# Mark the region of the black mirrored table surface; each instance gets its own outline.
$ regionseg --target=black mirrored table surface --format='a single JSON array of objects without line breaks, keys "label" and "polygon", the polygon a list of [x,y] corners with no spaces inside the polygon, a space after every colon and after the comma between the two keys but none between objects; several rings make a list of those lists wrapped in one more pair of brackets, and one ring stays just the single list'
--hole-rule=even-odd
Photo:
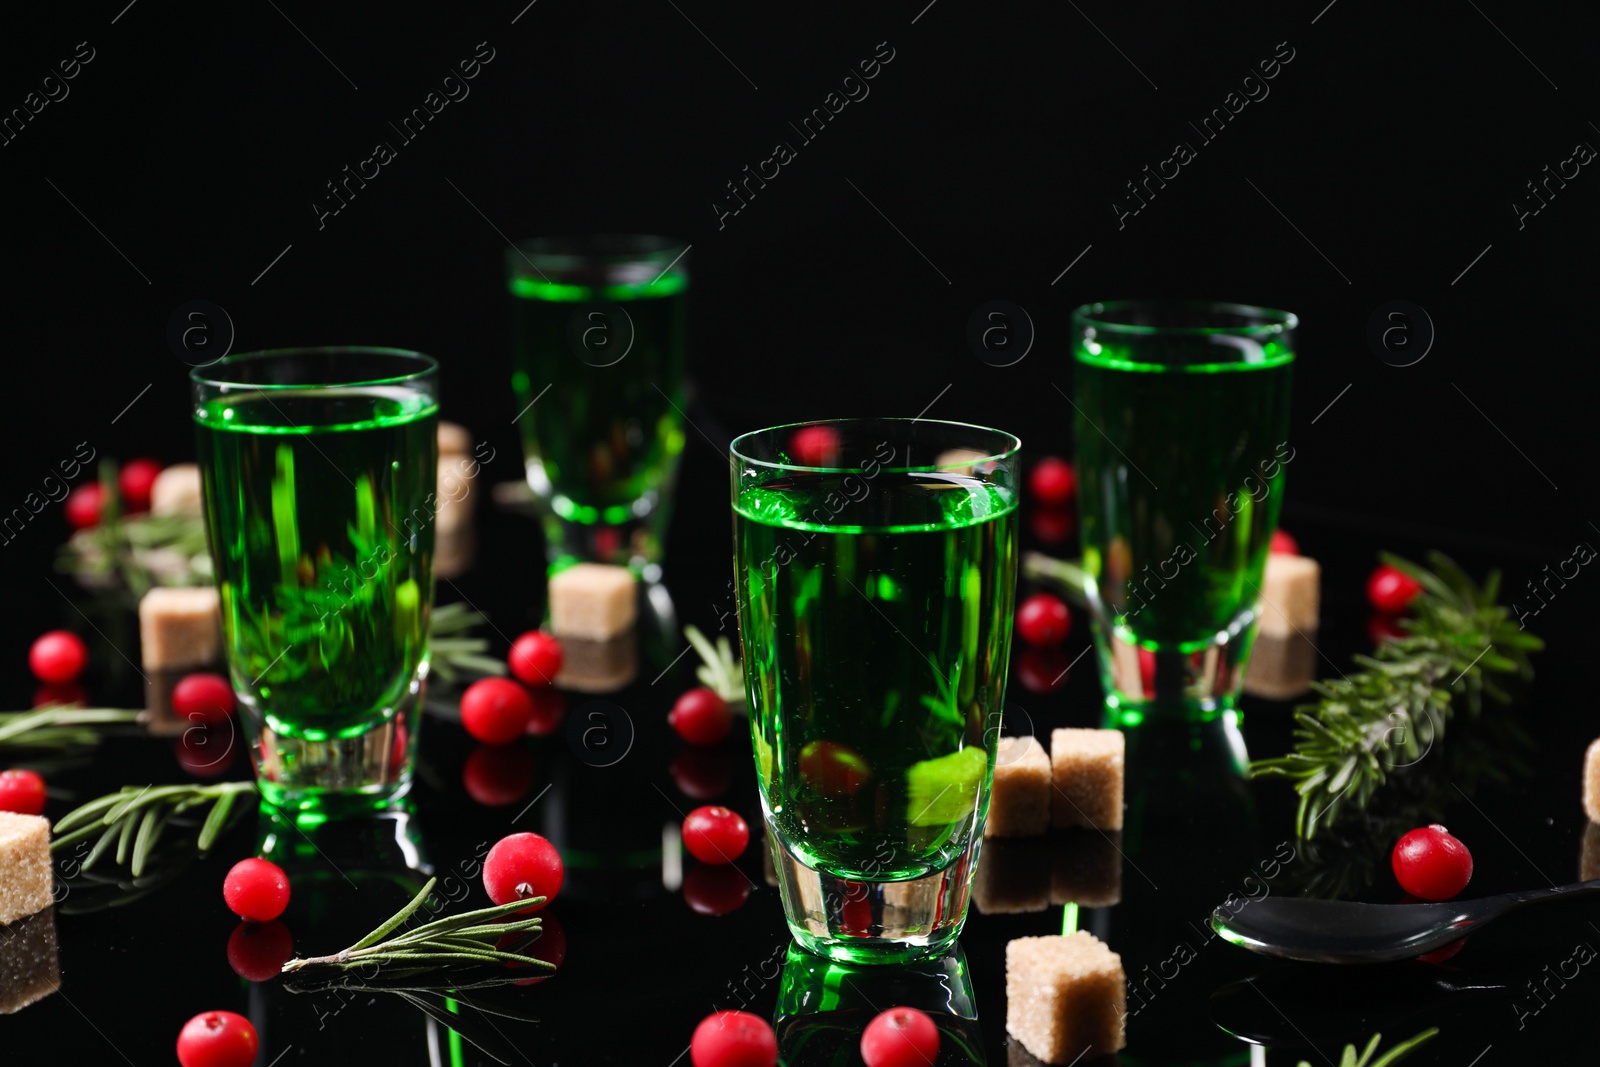
[{"label": "black mirrored table surface", "polygon": [[[742,1008],[779,1021],[786,1063],[858,1063],[855,1036],[881,997],[894,997],[944,1016],[943,1063],[1034,1063],[1005,1033],[1005,943],[1015,937],[1057,932],[1073,921],[1120,952],[1129,980],[1128,1046],[1113,1062],[1128,1064],[1337,1064],[1342,1046],[1382,1031],[1385,1046],[1434,1025],[1442,1034],[1408,1062],[1445,1065],[1575,1062],[1600,983],[1583,959],[1600,946],[1600,907],[1591,901],[1527,911],[1478,934],[1450,961],[1352,969],[1272,962],[1222,942],[1207,925],[1212,909],[1234,895],[1337,891],[1359,900],[1398,902],[1385,842],[1364,845],[1361,832],[1307,846],[1293,837],[1294,792],[1280,780],[1243,781],[1230,770],[1238,755],[1221,729],[1141,727],[1129,734],[1126,829],[1106,839],[1084,831],[988,849],[990,910],[973,907],[956,956],[840,982],[791,952],[778,897],[764,870],[752,755],[741,730],[710,749],[690,749],[665,724],[672,701],[696,681],[680,635],[671,625],[641,628],[635,679],[611,695],[566,694],[567,713],[617,730],[624,755],[599,759],[567,730],[525,741],[511,760],[488,760],[444,708],[424,720],[416,785],[401,812],[306,831],[247,813],[206,856],[180,860],[140,887],[95,882],[57,855],[58,905],[7,930],[12,939],[55,937],[60,988],[0,1020],[0,1062],[173,1064],[176,1033],[194,1013],[222,1008],[250,1016],[263,1039],[258,1065],[484,1063],[685,1065],[692,1029],[713,1008]],[[230,864],[266,845],[292,874],[294,898],[284,918],[300,954],[330,953],[363,935],[408,898],[428,870],[457,909],[487,904],[477,872],[488,844],[523,829],[556,841],[568,865],[565,888],[546,912],[559,922],[566,956],[548,981],[494,991],[502,1015],[461,1007],[461,1038],[389,991],[297,993],[235,975],[226,947],[239,921],[224,906],[219,886]],[[1510,707],[1455,721],[1435,750],[1402,777],[1417,823],[1440,819],[1474,852],[1471,896],[1577,880],[1587,824],[1580,803],[1583,749],[1600,729],[1588,680],[1596,629],[1568,614]],[[95,706],[143,705],[134,617],[47,570],[56,545],[41,527],[7,549],[9,605],[0,674],[6,709],[28,707],[34,689],[24,651],[35,634],[60,624],[84,634],[92,652],[85,686]],[[1475,575],[1499,565],[1513,586],[1548,562],[1531,549],[1488,552],[1342,523],[1336,513],[1297,514],[1291,497],[1284,523],[1323,567],[1323,621],[1315,637],[1316,675],[1335,676],[1372,647],[1362,586],[1380,548],[1417,558],[1430,546],[1447,550]],[[683,469],[662,583],[677,621],[733,636],[725,466],[711,448],[692,442]],[[487,614],[494,653],[544,617],[543,543],[533,518],[495,505],[486,491],[477,497],[477,550],[470,570],[437,586],[439,603],[466,600]],[[170,737],[115,735],[94,749],[47,760],[50,817],[123,785],[192,781]],[[1011,674],[1006,732],[1100,725],[1100,690],[1084,617],[1078,612],[1065,655],[1076,662],[1059,691],[1034,693]],[[741,811],[756,833],[735,870],[706,870],[677,848],[676,829],[687,810],[713,800]],[[1245,698],[1241,738],[1254,758],[1287,751],[1293,703]],[[1370,839],[1391,833],[1406,811],[1372,814]],[[242,751],[223,762],[224,778],[249,776]],[[1075,544],[1045,545],[1026,532],[1027,546],[1072,556]],[[1072,894],[1082,907],[1045,902]]]}]

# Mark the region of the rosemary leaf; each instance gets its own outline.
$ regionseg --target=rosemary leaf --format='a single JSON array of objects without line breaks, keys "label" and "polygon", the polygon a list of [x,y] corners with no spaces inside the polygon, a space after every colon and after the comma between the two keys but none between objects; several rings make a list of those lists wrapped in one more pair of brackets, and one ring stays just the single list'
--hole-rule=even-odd
[{"label": "rosemary leaf", "polygon": [[51,746],[71,740],[98,740],[99,734],[91,730],[70,730],[66,728],[113,724],[132,724],[141,713],[138,709],[82,708],[55,706],[26,712],[0,713],[0,745],[21,746]]},{"label": "rosemary leaf", "polygon": [[197,848],[203,852],[208,850],[220,834],[239,794],[235,792],[228,792],[217,798],[201,827],[197,840]]},{"label": "rosemary leaf", "polygon": [[150,807],[146,811],[140,823],[132,850],[130,870],[136,879],[143,874],[146,861],[160,834],[170,813],[158,807]]},{"label": "rosemary leaf", "polygon": [[120,828],[117,824],[113,824],[104,830],[100,839],[92,849],[81,865],[81,870],[87,870],[95,864],[108,849],[112,842],[119,836]]},{"label": "rosemary leaf", "polygon": [[116,851],[116,861],[119,866],[125,864],[128,858],[128,851],[138,821],[131,818],[124,818],[119,821],[120,828]]},{"label": "rosemary leaf", "polygon": [[437,878],[430,878],[414,898],[404,907],[388,920],[351,947],[350,951],[361,950],[377,943],[399,926],[424,903],[436,884]]}]

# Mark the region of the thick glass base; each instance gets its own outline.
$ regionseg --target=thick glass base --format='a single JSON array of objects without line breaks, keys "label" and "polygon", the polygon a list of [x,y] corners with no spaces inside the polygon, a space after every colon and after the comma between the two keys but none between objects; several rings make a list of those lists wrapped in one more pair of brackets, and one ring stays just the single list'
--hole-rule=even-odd
[{"label": "thick glass base", "polygon": [[1106,699],[1108,725],[1131,727],[1150,719],[1172,722],[1209,722],[1234,709],[1244,681],[1245,666],[1256,635],[1256,616],[1253,611],[1242,613],[1230,626],[1195,646],[1152,647],[1136,642],[1132,635],[1110,623],[1096,618],[1093,629]]},{"label": "thick glass base", "polygon": [[808,867],[787,848],[769,826],[768,837],[787,922],[794,939],[806,950],[833,960],[863,964],[898,964],[941,953],[956,941],[966,917],[971,884],[983,838],[975,834],[967,848],[944,870],[916,878],[888,882],[847,879]]},{"label": "thick glass base", "polygon": [[667,517],[664,496],[652,490],[630,504],[603,508],[585,507],[554,491],[541,463],[534,459],[527,463],[527,481],[537,501],[545,532],[548,560],[552,572],[578,562],[592,562],[626,566],[648,583],[658,582],[661,576],[662,539]]},{"label": "thick glass base", "polygon": [[276,730],[259,709],[244,706],[244,718],[250,731],[251,759],[264,802],[287,813],[320,813],[330,817],[382,810],[408,791],[412,777],[416,739],[427,669],[423,664],[403,701],[362,733],[352,737],[312,740]]},{"label": "thick glass base", "polygon": [[[927,1013],[940,1033],[939,1051],[928,1067],[984,1065],[984,1043],[967,962],[959,942],[941,954],[901,967],[856,966],[813,956],[791,942],[784,960],[773,1022],[782,1063],[789,1067],[801,1067],[858,1063],[862,1031],[871,1020],[891,1005],[908,1006]],[[744,1008],[742,991],[735,991],[741,1002],[728,1006]]]}]

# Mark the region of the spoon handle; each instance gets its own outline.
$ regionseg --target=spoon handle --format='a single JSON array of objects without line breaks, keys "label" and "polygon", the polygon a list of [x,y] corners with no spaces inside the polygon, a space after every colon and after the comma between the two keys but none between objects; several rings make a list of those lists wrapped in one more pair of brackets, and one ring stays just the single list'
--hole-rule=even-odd
[{"label": "spoon handle", "polygon": [[1508,908],[1517,907],[1530,903],[1539,902],[1558,897],[1574,897],[1600,893],[1600,879],[1596,879],[1563,886],[1521,891],[1505,894],[1503,898]]}]

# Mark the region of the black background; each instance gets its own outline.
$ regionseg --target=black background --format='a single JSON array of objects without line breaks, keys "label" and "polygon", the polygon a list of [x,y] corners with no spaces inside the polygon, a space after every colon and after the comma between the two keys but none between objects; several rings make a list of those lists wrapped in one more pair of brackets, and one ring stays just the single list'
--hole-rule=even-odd
[{"label": "black background", "polygon": [[[513,454],[505,239],[569,231],[661,231],[691,243],[691,432],[667,573],[684,618],[714,627],[728,551],[720,448],[731,433],[800,418],[921,413],[1013,429],[1033,457],[1070,448],[1069,312],[1083,301],[1130,296],[1195,296],[1280,306],[1301,315],[1286,523],[1325,564],[1324,652],[1341,664],[1366,646],[1357,590],[1377,548],[1451,550],[1476,570],[1500,565],[1513,591],[1597,535],[1591,493],[1593,251],[1600,180],[1586,167],[1520,228],[1512,201],[1581,142],[1600,146],[1591,30],[1565,5],[1335,3],[985,6],[951,0],[880,5],[523,4],[339,8],[260,0],[235,7],[115,1],[10,15],[0,46],[0,111],[16,107],[84,40],[95,56],[0,154],[8,357],[0,509],[16,507],[83,440],[103,455],[191,458],[184,361],[167,346],[168,318],[186,300],[223,306],[238,331],[232,348],[356,342],[420,348],[444,363],[444,412]],[[636,907],[575,903],[569,929],[590,929],[591,956],[545,988],[553,1013],[526,1045],[531,1062],[669,1062],[725,983],[781,942],[775,893],[763,887],[726,927],[695,919],[670,895]],[[1550,641],[1535,694],[1517,712],[1541,740],[1541,775],[1451,814],[1475,830],[1483,891],[1569,879],[1578,834],[1576,745],[1597,732],[1584,662],[1593,646],[1592,593],[1581,577],[1537,618]],[[63,937],[72,999],[136,1064],[163,1062],[181,1020],[219,998],[222,937],[212,872],[188,878],[176,895]],[[0,669],[8,708],[28,703],[22,644],[45,625],[82,623],[39,578],[67,528],[54,504],[0,551],[14,622]],[[1446,1041],[1420,1062],[1510,1062],[1562,1048],[1592,981],[1521,1032],[1506,1005],[1445,1013]],[[482,42],[495,58],[375,180],[320,230],[312,202]],[[494,552],[462,588],[512,632],[539,617],[538,542],[531,524],[499,519]],[[1222,978],[1200,977],[1167,1001],[1163,1041],[1129,1048],[1128,1062],[1180,1062],[1235,1047],[1204,1019],[1204,994]],[[1130,970],[1164,957],[1184,918],[1233,885],[1249,865],[1229,865],[1182,904],[1157,898],[1122,926]],[[992,1064],[1004,1060],[999,946],[1039,923],[978,917],[967,935]],[[1420,364],[1391,367],[1365,340],[1373,310],[1398,298],[1426,308],[1438,337]],[[970,315],[993,298],[1026,308],[1037,336],[1021,363],[991,367],[966,342]],[[55,1036],[83,1061],[109,1051],[60,1000],[17,1017],[19,1048]],[[886,41],[895,56],[814,142],[800,146],[791,129]],[[1210,145],[1189,130],[1283,42],[1294,57]],[[430,798],[437,859],[470,853],[478,827],[449,770]],[[1111,203],[1183,138],[1199,156],[1120,229]],[[713,201],[784,139],[799,156],[720,228]],[[661,786],[670,795],[665,682],[628,699]],[[123,753],[68,789],[83,797],[132,779],[180,773],[154,748]],[[1508,969],[1519,979],[1565,957],[1582,926],[1568,913]],[[1093,720],[1093,672],[1075,671],[1068,696],[1040,705],[1037,727]],[[1213,855],[1201,810],[1184,812],[1168,875]],[[1260,714],[1253,752],[1282,751],[1284,717]],[[138,702],[137,681],[101,675],[105,702]],[[440,726],[437,759],[452,768],[469,746]],[[1261,815],[1266,851],[1288,831],[1285,810]],[[1252,961],[1230,951],[1229,975],[1250,974]],[[322,1062],[308,1033],[298,1062]]]}]

